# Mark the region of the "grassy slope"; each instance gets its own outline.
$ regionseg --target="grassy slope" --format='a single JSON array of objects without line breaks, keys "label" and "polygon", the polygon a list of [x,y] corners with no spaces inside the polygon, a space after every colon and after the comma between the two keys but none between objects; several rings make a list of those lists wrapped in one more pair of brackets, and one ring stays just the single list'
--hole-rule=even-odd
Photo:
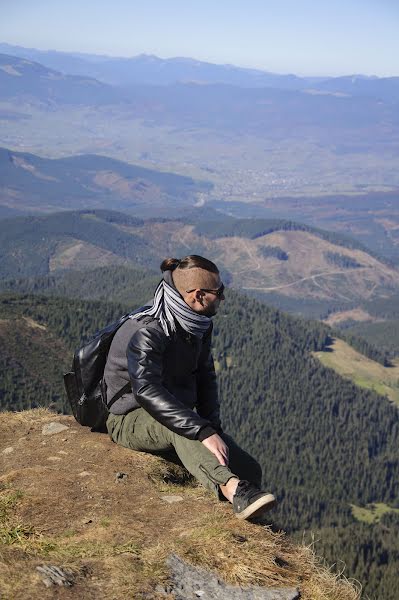
[{"label": "grassy slope", "polygon": [[370,504],[365,507],[360,507],[355,505],[351,505],[353,514],[355,518],[359,521],[364,522],[369,524],[378,522],[384,514],[390,513],[394,513],[399,514],[399,509],[395,509],[390,507],[384,503],[377,503],[373,504]]},{"label": "grassy slope", "polygon": [[314,353],[325,366],[333,369],[341,375],[352,380],[358,386],[373,390],[379,394],[388,396],[388,398],[399,405],[399,361],[395,360],[395,366],[391,367],[385,367],[359,353],[346,343],[339,339],[335,339],[331,351],[320,352]]},{"label": "grassy slope", "polygon": [[[22,413],[3,413],[0,425],[0,460],[3,464],[0,479],[0,597],[47,599],[54,598],[54,589],[45,589],[35,567],[45,564],[71,569],[75,577],[74,595],[90,599],[102,597],[123,598],[156,598],[155,584],[167,581],[166,557],[173,552],[191,563],[216,571],[220,577],[233,584],[271,586],[298,586],[303,600],[355,600],[360,596],[355,587],[344,580],[335,577],[316,560],[310,548],[291,543],[282,532],[273,532],[271,528],[237,521],[226,503],[218,504],[207,492],[191,483],[183,485],[179,471],[172,473],[161,459],[131,451],[112,444],[106,435],[93,433],[81,427],[70,417],[59,417],[41,409]],[[52,436],[42,436],[42,425],[55,420],[68,426],[68,430]],[[166,493],[179,494],[183,501],[170,504],[163,499]],[[117,471],[128,474],[122,482],[116,481]],[[172,474],[179,484],[166,483]]]}]

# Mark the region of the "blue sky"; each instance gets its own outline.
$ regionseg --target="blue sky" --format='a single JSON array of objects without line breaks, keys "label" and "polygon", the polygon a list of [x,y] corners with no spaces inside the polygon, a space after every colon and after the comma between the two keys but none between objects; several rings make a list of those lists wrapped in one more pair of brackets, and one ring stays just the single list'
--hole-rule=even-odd
[{"label": "blue sky", "polygon": [[118,56],[133,56],[141,53],[154,54],[161,57],[185,56],[218,63],[228,63],[283,73],[292,72],[301,75],[338,75],[358,73],[383,76],[399,75],[399,4],[398,0],[193,0],[0,0],[0,41],[28,47],[107,54]]}]

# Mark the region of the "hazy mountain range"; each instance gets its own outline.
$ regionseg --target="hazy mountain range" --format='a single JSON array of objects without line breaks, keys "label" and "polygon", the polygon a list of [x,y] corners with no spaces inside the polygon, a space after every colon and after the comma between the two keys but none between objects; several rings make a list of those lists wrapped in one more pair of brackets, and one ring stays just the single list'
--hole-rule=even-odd
[{"label": "hazy mountain range", "polygon": [[10,99],[22,96],[32,100],[40,100],[47,103],[69,104],[82,103],[96,104],[111,103],[120,100],[120,94],[111,87],[92,78],[70,75],[65,75],[61,72],[50,69],[36,62],[29,61],[25,59],[0,54],[0,72],[1,100]]},{"label": "hazy mountain range", "polygon": [[[385,79],[356,77],[313,80],[288,76],[281,76],[221,65],[210,65],[188,59],[164,60],[145,56],[122,60],[125,71],[132,74],[132,79],[122,74],[123,85],[110,85],[107,78],[89,68],[112,64],[112,71],[118,73],[118,59],[61,55],[63,61],[73,60],[88,65],[88,70],[82,73],[53,62],[51,67],[32,61],[32,54],[25,58],[2,54],[0,61],[0,145],[52,157],[59,157],[78,153],[103,154],[129,162],[212,181],[214,200],[256,202],[263,198],[304,195],[317,196],[334,193],[363,193],[367,191],[393,191],[399,186],[398,152],[399,148],[398,78]],[[33,52],[34,57],[45,58],[46,53]]]},{"label": "hazy mountain range", "polygon": [[[0,54],[0,100],[23,99],[65,105],[101,105],[118,104],[127,105],[132,117],[152,119],[155,123],[182,126],[210,127],[217,129],[270,135],[279,137],[289,135],[294,127],[296,136],[309,127],[324,128],[331,136],[336,131],[348,127],[367,130],[368,135],[372,129],[391,122],[394,127],[399,125],[396,108],[390,104],[395,99],[390,96],[390,102],[381,102],[378,92],[368,95],[359,103],[357,97],[339,92],[325,92],[298,87],[288,90],[270,86],[258,88],[234,86],[227,82],[176,81],[166,86],[156,82],[151,85],[144,81],[138,81],[128,88],[111,86],[93,78],[62,73],[26,59]],[[377,89],[387,87],[379,80],[369,80]],[[390,84],[396,88],[399,98],[399,78]]]},{"label": "hazy mountain range", "polygon": [[248,69],[237,67],[233,65],[218,65],[183,57],[166,59],[162,59],[156,56],[143,54],[130,58],[114,57],[89,54],[52,51],[44,51],[1,43],[0,52],[38,62],[50,68],[65,73],[92,77],[113,85],[150,84],[165,85],[181,82],[192,81],[214,83],[223,83],[247,87],[279,87],[283,89],[301,89],[325,78],[303,78],[292,75],[279,75],[255,69]]},{"label": "hazy mountain range", "polygon": [[282,75],[257,69],[243,68],[228,64],[215,64],[184,57],[163,59],[153,55],[142,54],[129,58],[80,53],[62,52],[51,50],[46,51],[0,43],[0,52],[38,62],[50,68],[63,73],[91,77],[112,85],[127,86],[134,84],[168,85],[180,82],[219,83],[250,88],[268,87],[289,90],[310,90],[328,93],[375,96],[387,100],[397,100],[399,96],[399,77],[381,78],[355,74],[350,76],[334,77],[300,77],[294,74]]}]

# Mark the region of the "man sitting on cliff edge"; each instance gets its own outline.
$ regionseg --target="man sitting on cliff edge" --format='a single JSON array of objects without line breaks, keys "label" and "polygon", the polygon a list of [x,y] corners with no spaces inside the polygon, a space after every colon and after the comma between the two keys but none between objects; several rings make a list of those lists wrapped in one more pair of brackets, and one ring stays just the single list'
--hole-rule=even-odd
[{"label": "man sitting on cliff edge", "polygon": [[107,422],[107,429],[113,441],[123,446],[139,451],[160,454],[174,450],[184,466],[201,484],[230,501],[237,518],[245,519],[259,515],[275,505],[274,495],[260,490],[261,469],[256,460],[238,446],[221,428],[216,378],[211,351],[212,319],[224,297],[224,288],[216,264],[200,256],[191,255],[182,259],[168,258],[161,263],[163,278],[156,289],[152,306],[142,307],[123,324],[115,335],[110,348],[104,374],[108,401],[130,380],[133,391],[125,394],[112,405]]}]

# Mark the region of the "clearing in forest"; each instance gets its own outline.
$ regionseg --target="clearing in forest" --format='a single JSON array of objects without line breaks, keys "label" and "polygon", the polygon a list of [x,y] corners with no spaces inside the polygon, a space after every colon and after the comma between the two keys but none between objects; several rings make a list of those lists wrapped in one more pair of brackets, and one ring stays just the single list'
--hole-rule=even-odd
[{"label": "clearing in forest", "polygon": [[331,368],[344,377],[351,379],[358,386],[370,389],[383,396],[387,396],[392,401],[399,405],[399,359],[394,359],[392,367],[385,367],[358,352],[348,344],[342,340],[334,338],[332,343],[328,350],[314,353],[317,358],[327,367]]}]

